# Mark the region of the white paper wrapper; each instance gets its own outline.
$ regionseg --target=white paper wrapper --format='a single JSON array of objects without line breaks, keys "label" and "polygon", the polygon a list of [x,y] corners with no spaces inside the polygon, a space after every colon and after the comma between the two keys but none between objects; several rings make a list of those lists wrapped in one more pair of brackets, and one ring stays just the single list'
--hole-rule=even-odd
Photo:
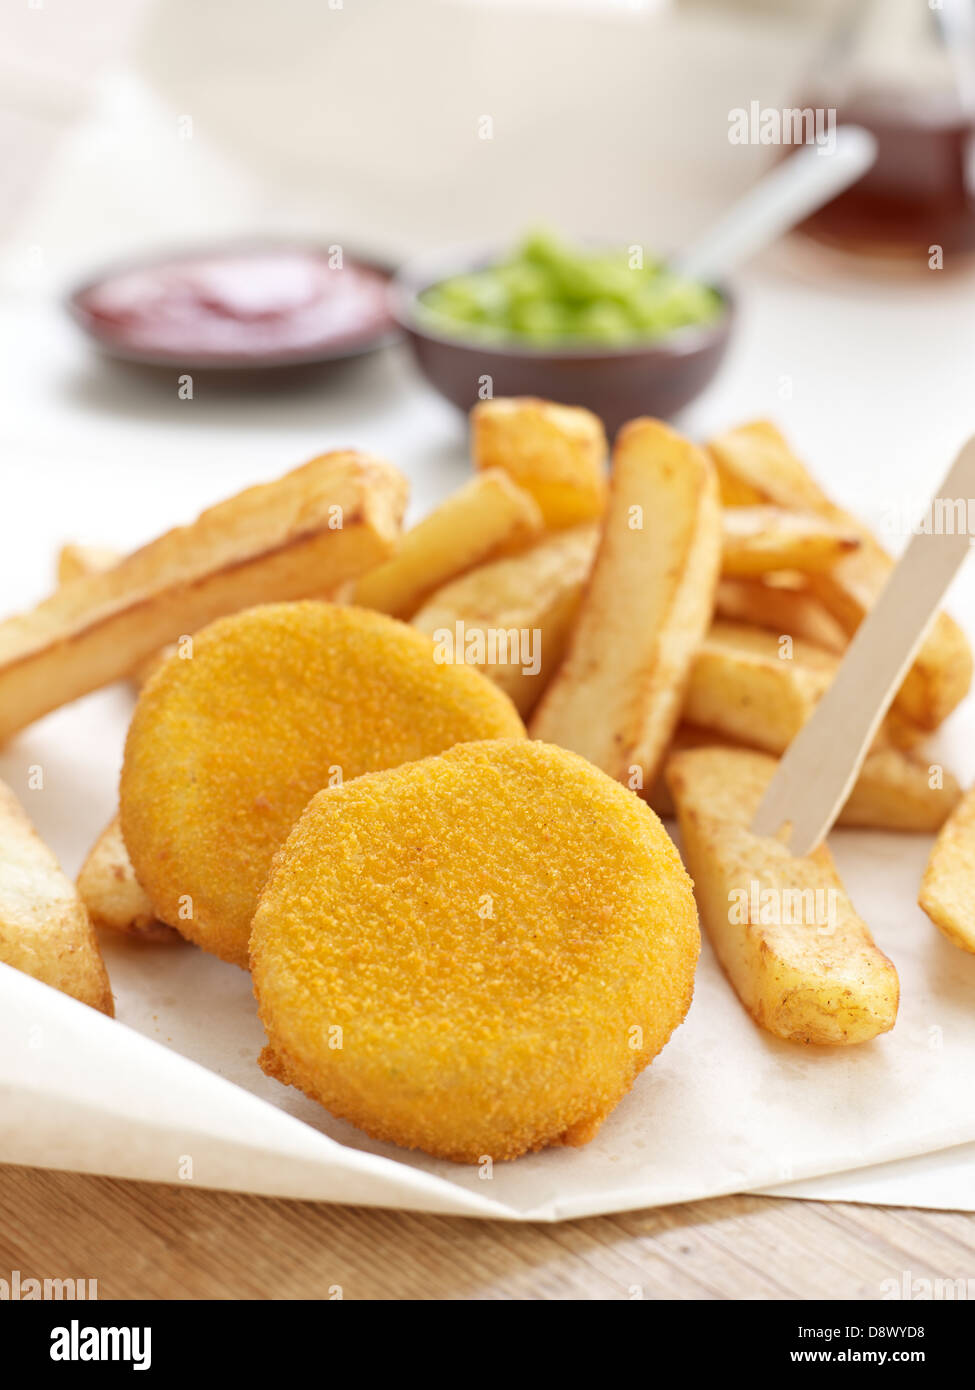
[{"label": "white paper wrapper", "polygon": [[[975,1141],[975,1091],[966,1082],[975,1069],[975,960],[946,943],[913,904],[929,840],[847,831],[833,837],[845,884],[901,973],[902,1005],[894,1033],[858,1048],[810,1049],[777,1041],[750,1023],[705,944],[690,1017],[588,1147],[545,1152],[494,1167],[492,1176],[371,1141],[300,1094],[264,1076],[255,1062],[263,1040],[248,975],[181,942],[153,945],[106,936],[102,939],[118,1006],[115,1023],[7,968],[0,969],[0,1160],[301,1197],[520,1219],[553,1220],[795,1183]],[[16,742],[18,763],[47,768],[47,790],[23,795],[38,820],[74,841],[81,805],[112,805],[116,762],[131,699],[118,689],[98,694],[45,720]]]}]

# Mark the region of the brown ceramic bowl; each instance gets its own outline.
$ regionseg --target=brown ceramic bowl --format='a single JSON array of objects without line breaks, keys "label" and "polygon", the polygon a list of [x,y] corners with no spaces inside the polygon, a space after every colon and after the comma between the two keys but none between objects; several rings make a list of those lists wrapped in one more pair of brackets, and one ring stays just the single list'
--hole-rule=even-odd
[{"label": "brown ceramic bowl", "polygon": [[497,256],[483,251],[448,253],[410,263],[395,276],[391,288],[393,313],[406,335],[422,374],[439,393],[466,413],[483,395],[484,377],[489,377],[493,396],[529,395],[587,407],[601,417],[610,435],[625,421],[643,415],[668,419],[700,394],[714,376],[727,349],[734,315],[734,300],[726,285],[715,286],[726,307],[715,323],[679,329],[660,341],[616,347],[540,347],[516,342],[488,343],[432,331],[418,311],[417,302],[423,291],[450,276],[491,264]]}]

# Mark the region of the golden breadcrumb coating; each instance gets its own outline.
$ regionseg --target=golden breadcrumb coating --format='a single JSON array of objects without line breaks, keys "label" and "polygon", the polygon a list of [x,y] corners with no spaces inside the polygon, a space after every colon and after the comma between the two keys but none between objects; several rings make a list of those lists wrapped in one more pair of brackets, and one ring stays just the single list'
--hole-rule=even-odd
[{"label": "golden breadcrumb coating", "polygon": [[690,1003],[700,940],[692,885],[660,820],[635,796],[576,754],[539,742],[499,740],[461,745],[443,754],[322,791],[310,803],[278,854],[255,916],[250,948],[254,986],[269,1043],[260,1061],[269,1074],[301,1088],[333,1112],[379,1138],[462,1162],[512,1158],[547,1145],[586,1143],[683,1019]]},{"label": "golden breadcrumb coating", "polygon": [[246,967],[248,935],[256,901],[274,854],[311,796],[328,785],[436,753],[464,740],[524,736],[523,726],[509,699],[471,667],[436,664],[431,640],[394,619],[360,609],[310,601],[262,606],[218,620],[194,637],[191,659],[173,655],[148,683],[140,697],[127,738],[120,793],[121,830],[136,874],[161,918],[208,951]]}]

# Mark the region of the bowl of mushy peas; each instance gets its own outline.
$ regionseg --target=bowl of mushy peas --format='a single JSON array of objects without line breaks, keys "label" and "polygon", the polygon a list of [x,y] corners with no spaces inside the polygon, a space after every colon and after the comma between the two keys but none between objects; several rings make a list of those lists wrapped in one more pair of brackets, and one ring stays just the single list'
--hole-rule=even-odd
[{"label": "bowl of mushy peas", "polygon": [[392,285],[393,312],[406,334],[420,370],[435,389],[463,411],[489,396],[530,395],[587,407],[600,415],[610,432],[626,420],[644,414],[668,419],[697,396],[712,379],[728,345],[734,304],[727,286],[702,284],[671,272],[664,263],[647,257],[642,247],[609,248],[574,245],[548,232],[534,232],[506,252],[456,250],[420,258],[400,270]]}]

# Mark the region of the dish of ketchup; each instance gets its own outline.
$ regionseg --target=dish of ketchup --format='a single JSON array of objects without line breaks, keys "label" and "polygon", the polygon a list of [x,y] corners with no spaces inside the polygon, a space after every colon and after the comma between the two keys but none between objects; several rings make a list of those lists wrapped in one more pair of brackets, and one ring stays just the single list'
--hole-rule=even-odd
[{"label": "dish of ketchup", "polygon": [[215,248],[132,264],[107,273],[73,293],[69,303],[75,319],[106,351],[133,361],[187,367],[255,367],[324,361],[367,351],[392,337],[395,327],[387,305],[389,273],[377,266],[344,255],[334,247],[328,250],[286,245]]}]

